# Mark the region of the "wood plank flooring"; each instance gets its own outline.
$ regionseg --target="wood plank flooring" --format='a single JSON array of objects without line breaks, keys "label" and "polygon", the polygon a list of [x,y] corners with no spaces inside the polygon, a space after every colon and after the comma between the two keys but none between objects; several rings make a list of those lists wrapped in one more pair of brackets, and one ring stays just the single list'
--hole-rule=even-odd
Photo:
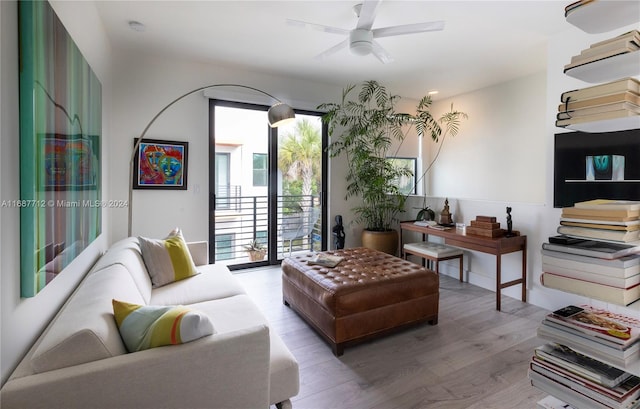
[{"label": "wood plank flooring", "polygon": [[534,348],[544,342],[535,336],[537,326],[547,311],[503,295],[501,312],[495,311],[495,293],[445,276],[441,276],[439,323],[435,326],[425,324],[379,339],[345,349],[344,355],[336,359],[329,347],[297,314],[282,303],[280,267],[271,267],[235,272],[237,277],[270,321],[272,329],[278,332],[300,364],[300,394],[292,399],[293,409],[404,409],[408,408],[535,409],[537,401],[547,395],[530,385],[527,375],[528,364]]}]

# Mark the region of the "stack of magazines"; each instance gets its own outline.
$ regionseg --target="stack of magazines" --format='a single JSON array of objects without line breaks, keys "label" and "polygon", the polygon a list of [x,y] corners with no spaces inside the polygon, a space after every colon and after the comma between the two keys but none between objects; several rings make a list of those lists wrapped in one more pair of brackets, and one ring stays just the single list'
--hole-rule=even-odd
[{"label": "stack of magazines", "polygon": [[[635,367],[640,360],[640,320],[585,306],[569,306],[547,315],[538,329],[538,336],[552,342],[536,348],[530,363],[529,378],[534,386],[577,408],[640,408],[640,378],[622,369],[628,365]],[[599,360],[600,359],[616,364],[617,368]]]}]

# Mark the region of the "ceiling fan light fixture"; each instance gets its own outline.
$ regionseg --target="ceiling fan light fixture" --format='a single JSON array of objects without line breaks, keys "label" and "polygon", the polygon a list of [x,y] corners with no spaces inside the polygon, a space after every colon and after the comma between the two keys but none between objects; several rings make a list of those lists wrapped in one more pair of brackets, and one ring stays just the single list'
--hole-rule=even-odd
[{"label": "ceiling fan light fixture", "polygon": [[357,29],[350,32],[350,50],[352,54],[363,56],[370,54],[372,50],[373,34],[370,30],[363,30]]}]

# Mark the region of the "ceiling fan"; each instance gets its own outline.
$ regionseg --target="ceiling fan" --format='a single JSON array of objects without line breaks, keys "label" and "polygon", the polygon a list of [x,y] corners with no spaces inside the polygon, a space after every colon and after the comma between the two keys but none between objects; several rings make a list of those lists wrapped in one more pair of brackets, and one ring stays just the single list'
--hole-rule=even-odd
[{"label": "ceiling fan", "polygon": [[346,39],[316,56],[315,59],[323,59],[347,47],[354,54],[364,56],[372,53],[384,64],[394,61],[391,56],[375,39],[379,38],[433,31],[439,31],[444,29],[445,21],[436,21],[372,29],[378,6],[381,0],[364,0],[364,2],[354,6],[353,11],[359,19],[355,29],[349,30],[291,19],[286,20],[288,25],[303,28],[309,28],[329,33],[349,36]]}]

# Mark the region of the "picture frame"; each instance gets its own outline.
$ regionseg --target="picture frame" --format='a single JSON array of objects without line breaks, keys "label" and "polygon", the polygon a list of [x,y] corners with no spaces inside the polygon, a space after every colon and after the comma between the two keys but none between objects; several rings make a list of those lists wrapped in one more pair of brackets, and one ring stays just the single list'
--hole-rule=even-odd
[{"label": "picture frame", "polygon": [[[156,189],[179,190],[187,190],[188,160],[188,142],[150,139],[143,139],[139,146],[134,158],[133,189]],[[134,148],[138,139],[134,138]]]},{"label": "picture frame", "polygon": [[571,207],[577,202],[595,199],[636,200],[640,197],[640,166],[636,166],[640,161],[640,129],[600,133],[573,132],[556,134],[554,146],[554,208]]},{"label": "picture frame", "polygon": [[19,80],[19,171],[20,197],[13,202],[20,208],[20,296],[24,298],[34,297],[49,284],[102,233],[102,106],[102,86],[98,77],[48,2],[18,2],[18,37],[20,73]]},{"label": "picture frame", "polygon": [[386,159],[391,163],[394,168],[404,168],[411,171],[411,177],[401,177],[391,182],[398,188],[400,194],[407,195],[415,195],[417,190],[415,176],[417,172],[417,158],[407,157],[387,157]]}]

